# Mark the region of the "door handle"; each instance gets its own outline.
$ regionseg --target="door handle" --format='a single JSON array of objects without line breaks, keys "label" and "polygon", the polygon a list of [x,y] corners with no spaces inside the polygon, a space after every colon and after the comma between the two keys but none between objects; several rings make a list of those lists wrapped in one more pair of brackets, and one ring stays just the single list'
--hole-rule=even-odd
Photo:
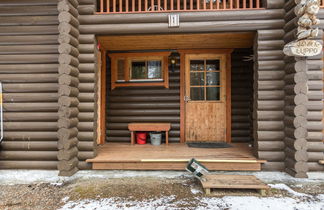
[{"label": "door handle", "polygon": [[191,99],[190,100],[189,96],[184,96],[184,100],[186,103],[190,101]]}]

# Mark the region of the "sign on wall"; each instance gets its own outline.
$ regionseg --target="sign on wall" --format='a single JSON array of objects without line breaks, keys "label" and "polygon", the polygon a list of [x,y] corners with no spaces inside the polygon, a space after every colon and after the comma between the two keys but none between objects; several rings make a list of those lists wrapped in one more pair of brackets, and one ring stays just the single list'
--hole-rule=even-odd
[{"label": "sign on wall", "polygon": [[297,24],[298,24],[297,33],[296,35],[298,39],[287,44],[286,44],[283,51],[285,55],[290,56],[300,56],[304,57],[311,56],[315,56],[321,53],[322,49],[322,45],[320,42],[313,40],[308,40],[311,38],[317,38],[319,30],[318,27],[314,28],[314,26],[318,25],[321,21],[315,15],[318,14],[320,7],[320,0],[295,0],[296,5],[294,12],[299,18]]}]

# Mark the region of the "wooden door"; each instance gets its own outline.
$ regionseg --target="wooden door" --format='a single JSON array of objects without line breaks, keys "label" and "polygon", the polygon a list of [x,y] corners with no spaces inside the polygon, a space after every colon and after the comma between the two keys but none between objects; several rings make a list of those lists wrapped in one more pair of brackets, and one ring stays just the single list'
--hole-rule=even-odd
[{"label": "wooden door", "polygon": [[185,58],[185,133],[187,142],[226,142],[226,118],[227,114],[226,101],[226,54],[187,54]]}]

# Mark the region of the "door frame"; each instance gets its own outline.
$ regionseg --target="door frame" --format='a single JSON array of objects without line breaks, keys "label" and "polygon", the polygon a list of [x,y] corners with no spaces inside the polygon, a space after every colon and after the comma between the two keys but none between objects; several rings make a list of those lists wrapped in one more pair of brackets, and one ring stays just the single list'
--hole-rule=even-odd
[{"label": "door frame", "polygon": [[231,54],[233,51],[233,49],[196,49],[192,50],[177,50],[180,54],[180,142],[182,143],[186,142],[186,138],[185,134],[186,128],[185,126],[186,118],[185,93],[186,89],[185,82],[185,56],[188,54],[225,54],[226,58],[226,114],[226,143],[230,143],[231,141],[231,85]]}]

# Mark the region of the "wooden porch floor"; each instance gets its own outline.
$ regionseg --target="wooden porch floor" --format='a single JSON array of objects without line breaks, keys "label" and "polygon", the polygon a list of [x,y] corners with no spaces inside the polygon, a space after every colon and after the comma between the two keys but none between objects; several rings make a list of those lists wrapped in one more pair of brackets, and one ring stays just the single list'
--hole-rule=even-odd
[{"label": "wooden porch floor", "polygon": [[258,160],[253,156],[251,149],[247,144],[232,144],[233,147],[227,148],[193,148],[189,147],[185,144],[176,143],[172,143],[168,145],[154,146],[149,144],[143,145],[132,145],[128,143],[106,143],[98,148],[97,156],[95,158],[86,160],[93,164],[93,169],[137,170],[185,170],[187,163],[191,158],[195,158],[206,166],[210,170],[232,170],[236,171],[241,170],[245,170],[254,171],[261,170],[261,164],[266,161]]}]

